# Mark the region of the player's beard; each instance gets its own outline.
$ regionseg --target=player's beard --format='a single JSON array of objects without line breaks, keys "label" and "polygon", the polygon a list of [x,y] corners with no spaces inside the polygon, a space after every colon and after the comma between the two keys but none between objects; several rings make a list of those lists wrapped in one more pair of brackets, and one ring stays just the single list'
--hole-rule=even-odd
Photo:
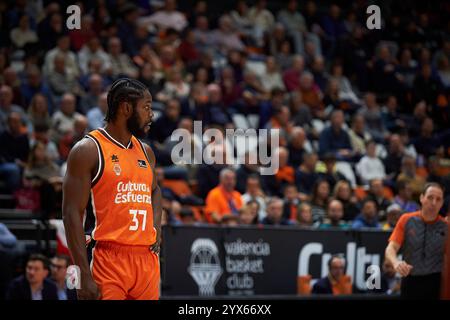
[{"label": "player's beard", "polygon": [[130,133],[136,137],[139,138],[144,138],[146,137],[146,133],[145,128],[147,124],[140,126],[137,112],[134,110],[132,115],[127,121],[127,127]]}]

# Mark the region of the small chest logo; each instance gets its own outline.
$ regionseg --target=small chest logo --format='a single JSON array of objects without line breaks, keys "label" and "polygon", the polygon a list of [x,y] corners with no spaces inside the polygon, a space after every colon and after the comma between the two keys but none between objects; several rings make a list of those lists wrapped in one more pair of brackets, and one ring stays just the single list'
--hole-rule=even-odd
[{"label": "small chest logo", "polygon": [[139,167],[143,168],[147,168],[147,164],[145,160],[137,160],[138,164]]},{"label": "small chest logo", "polygon": [[115,163],[120,161],[119,160],[119,159],[117,155],[113,154],[111,157],[111,161]]},{"label": "small chest logo", "polygon": [[117,163],[115,163],[113,167],[113,169],[116,175],[119,176],[121,172],[121,168],[119,164]]}]

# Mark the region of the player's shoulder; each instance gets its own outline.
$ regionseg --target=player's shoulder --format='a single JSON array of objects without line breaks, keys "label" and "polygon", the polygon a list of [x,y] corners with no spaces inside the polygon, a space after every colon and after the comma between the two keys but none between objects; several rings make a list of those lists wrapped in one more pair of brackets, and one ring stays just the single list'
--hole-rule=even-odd
[{"label": "player's shoulder", "polygon": [[71,150],[69,154],[69,159],[83,161],[97,160],[97,146],[95,141],[87,136],[85,136],[74,145]]}]

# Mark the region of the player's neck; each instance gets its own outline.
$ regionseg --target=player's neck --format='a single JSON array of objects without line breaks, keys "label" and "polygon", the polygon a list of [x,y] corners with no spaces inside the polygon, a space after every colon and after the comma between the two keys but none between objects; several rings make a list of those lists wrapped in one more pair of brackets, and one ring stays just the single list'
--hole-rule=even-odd
[{"label": "player's neck", "polygon": [[107,123],[105,127],[104,128],[107,133],[116,140],[125,146],[129,144],[132,135],[125,126],[118,126],[117,124],[113,123]]}]

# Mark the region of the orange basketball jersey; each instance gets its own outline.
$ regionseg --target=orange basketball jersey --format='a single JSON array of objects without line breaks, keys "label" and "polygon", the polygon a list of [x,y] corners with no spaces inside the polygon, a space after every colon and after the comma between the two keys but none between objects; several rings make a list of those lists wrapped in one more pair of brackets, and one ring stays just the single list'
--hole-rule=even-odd
[{"label": "orange basketball jersey", "polygon": [[[153,171],[150,165],[147,154],[142,143],[133,135],[128,146],[123,145],[111,137],[104,129],[100,128],[89,133],[86,137],[95,142],[99,158],[99,165],[95,176],[92,181],[91,188],[90,202],[87,207],[92,214],[91,225],[88,233],[95,241],[106,241],[129,245],[152,245],[156,240],[156,232],[153,226],[152,191]],[[86,230],[86,224],[88,219],[86,216],[85,225]]]}]

